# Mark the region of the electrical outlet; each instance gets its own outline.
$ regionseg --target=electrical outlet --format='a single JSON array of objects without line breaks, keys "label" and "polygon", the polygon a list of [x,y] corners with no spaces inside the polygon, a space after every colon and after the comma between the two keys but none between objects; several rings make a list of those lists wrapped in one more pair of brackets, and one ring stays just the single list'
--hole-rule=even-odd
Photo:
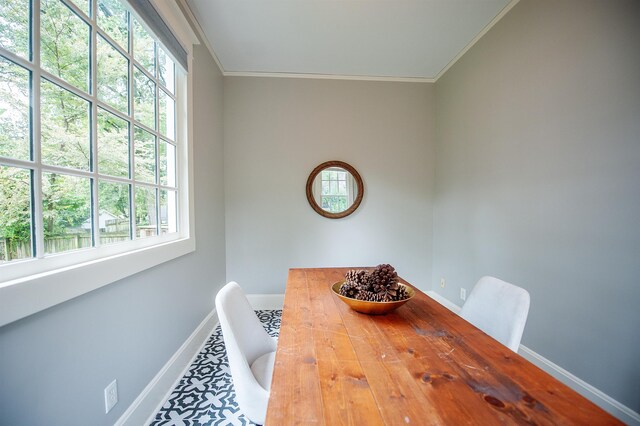
[{"label": "electrical outlet", "polygon": [[441,288],[445,288],[446,284],[445,278],[441,278],[440,281],[440,286]]},{"label": "electrical outlet", "polygon": [[466,289],[464,288],[460,288],[460,297],[462,300],[466,300]]},{"label": "electrical outlet", "polygon": [[117,380],[112,381],[104,390],[105,404],[105,413],[107,413],[115,406],[118,401],[117,384]]}]

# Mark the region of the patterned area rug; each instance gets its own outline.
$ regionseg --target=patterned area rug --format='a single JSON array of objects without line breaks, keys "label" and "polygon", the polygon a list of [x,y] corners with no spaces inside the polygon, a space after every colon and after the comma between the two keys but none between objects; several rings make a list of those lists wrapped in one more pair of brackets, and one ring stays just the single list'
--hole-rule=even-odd
[{"label": "patterned area rug", "polygon": [[[209,339],[188,370],[155,417],[149,425],[156,426],[236,425],[254,425],[240,411],[235,398],[235,393],[230,374],[227,357],[220,326],[218,325]],[[264,327],[271,336],[278,336],[282,312],[281,310],[264,310],[256,312]]]}]

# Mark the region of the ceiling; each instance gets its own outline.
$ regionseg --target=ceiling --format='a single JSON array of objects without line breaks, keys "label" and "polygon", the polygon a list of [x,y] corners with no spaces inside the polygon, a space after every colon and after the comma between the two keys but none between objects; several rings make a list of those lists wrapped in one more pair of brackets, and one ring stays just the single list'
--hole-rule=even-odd
[{"label": "ceiling", "polygon": [[229,75],[274,75],[386,80],[434,81],[463,53],[515,4],[518,0],[186,0],[224,74]]}]

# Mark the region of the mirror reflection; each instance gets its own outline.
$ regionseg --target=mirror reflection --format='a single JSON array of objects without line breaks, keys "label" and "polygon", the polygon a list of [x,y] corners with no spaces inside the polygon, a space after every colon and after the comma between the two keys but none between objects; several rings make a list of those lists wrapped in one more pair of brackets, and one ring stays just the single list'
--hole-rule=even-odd
[{"label": "mirror reflection", "polygon": [[306,187],[307,198],[312,208],[319,214],[327,218],[336,219],[346,217],[357,209],[363,198],[364,188],[362,179],[356,170],[350,165],[341,161],[330,161],[321,164],[314,169],[309,176]]},{"label": "mirror reflection", "polygon": [[332,213],[338,213],[346,211],[352,205],[357,196],[357,186],[353,177],[347,170],[339,167],[330,167],[321,171],[314,180],[312,191],[316,203],[325,211]]}]

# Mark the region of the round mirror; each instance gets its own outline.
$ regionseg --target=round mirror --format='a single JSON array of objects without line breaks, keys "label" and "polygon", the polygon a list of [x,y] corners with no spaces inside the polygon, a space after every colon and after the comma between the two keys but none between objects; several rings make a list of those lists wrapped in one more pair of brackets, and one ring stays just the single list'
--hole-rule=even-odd
[{"label": "round mirror", "polygon": [[341,161],[328,161],[317,166],[310,174],[306,185],[306,195],[311,206],[316,212],[325,217],[334,219],[346,217],[355,211],[362,201],[364,190],[363,182],[357,171],[350,165]]}]

